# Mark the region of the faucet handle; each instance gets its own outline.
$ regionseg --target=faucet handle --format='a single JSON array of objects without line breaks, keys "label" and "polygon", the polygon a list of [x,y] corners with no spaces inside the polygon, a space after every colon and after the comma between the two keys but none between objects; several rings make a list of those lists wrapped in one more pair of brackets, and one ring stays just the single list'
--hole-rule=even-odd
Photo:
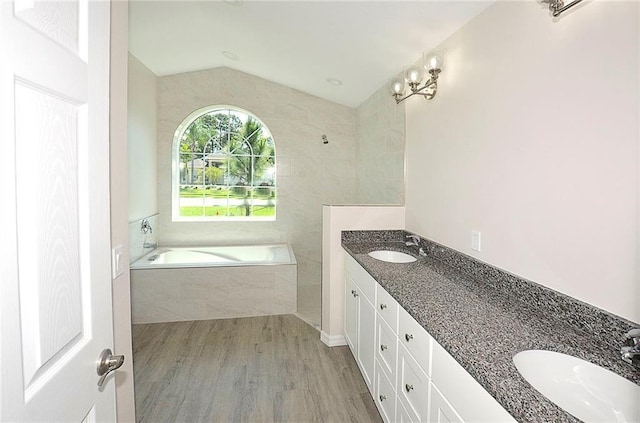
[{"label": "faucet handle", "polygon": [[627,338],[640,337],[640,328],[635,328],[637,329],[632,329],[626,334]]},{"label": "faucet handle", "polygon": [[153,231],[149,221],[146,217],[145,219],[142,220],[141,225],[141,231],[143,234],[152,233]]},{"label": "faucet handle", "polygon": [[635,346],[639,344],[640,342],[640,328],[635,328],[637,329],[631,329],[626,335],[626,339],[631,340],[634,345]]}]

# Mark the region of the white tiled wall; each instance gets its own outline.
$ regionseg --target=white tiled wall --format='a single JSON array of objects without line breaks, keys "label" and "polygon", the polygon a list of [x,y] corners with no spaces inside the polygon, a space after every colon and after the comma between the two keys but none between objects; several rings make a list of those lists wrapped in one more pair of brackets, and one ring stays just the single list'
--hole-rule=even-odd
[{"label": "white tiled wall", "polygon": [[151,216],[147,217],[152,228],[152,232],[144,234],[141,230],[142,219],[136,220],[129,223],[130,263],[134,262],[154,249],[151,247],[144,247],[145,244],[157,244],[158,236],[157,232],[158,230],[158,215],[156,214]]},{"label": "white tiled wall", "polygon": [[136,270],[131,271],[132,301],[132,320],[133,324],[178,321],[214,319],[296,313],[296,264],[243,267],[219,267],[203,268]]},{"label": "white tiled wall", "polygon": [[357,177],[356,196],[354,204],[404,204],[404,169],[405,147],[405,103],[397,104],[389,94],[387,86],[383,86],[357,108],[356,165]]},{"label": "white tiled wall", "polygon": [[[353,203],[355,199],[355,145],[356,115],[355,110],[287,87],[227,68],[217,68],[207,70],[167,76],[158,79],[158,169],[159,242],[164,245],[218,245],[287,242],[291,244],[297,257],[300,285],[319,285],[321,277],[321,205],[331,203]],[[171,151],[174,132],[183,119],[195,110],[209,105],[233,105],[253,113],[267,125],[276,143],[278,201],[277,220],[270,222],[171,222]],[[321,135],[326,135],[330,143],[323,144]]]}]

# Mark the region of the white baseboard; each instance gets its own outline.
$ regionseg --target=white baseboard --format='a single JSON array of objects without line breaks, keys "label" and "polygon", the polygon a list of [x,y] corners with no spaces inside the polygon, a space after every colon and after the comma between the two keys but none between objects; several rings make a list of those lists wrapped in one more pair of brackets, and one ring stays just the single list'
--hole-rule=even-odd
[{"label": "white baseboard", "polygon": [[329,335],[325,332],[321,330],[321,340],[324,344],[328,346],[328,347],[343,346],[347,345],[346,339],[345,339],[344,335]]}]

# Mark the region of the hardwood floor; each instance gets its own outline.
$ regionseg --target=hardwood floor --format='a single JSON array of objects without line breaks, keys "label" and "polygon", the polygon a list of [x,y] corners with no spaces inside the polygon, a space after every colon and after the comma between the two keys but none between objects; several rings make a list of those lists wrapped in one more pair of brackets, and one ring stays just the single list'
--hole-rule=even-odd
[{"label": "hardwood floor", "polygon": [[248,318],[133,325],[134,369],[137,421],[148,423],[173,422],[296,422],[382,422],[348,347],[326,347],[319,339],[319,333],[301,320],[291,315]]}]

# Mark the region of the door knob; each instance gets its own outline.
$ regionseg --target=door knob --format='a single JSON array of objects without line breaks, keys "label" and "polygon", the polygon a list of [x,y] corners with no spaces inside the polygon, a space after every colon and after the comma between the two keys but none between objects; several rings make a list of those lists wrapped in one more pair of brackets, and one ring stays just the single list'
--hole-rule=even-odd
[{"label": "door knob", "polygon": [[97,367],[97,373],[100,377],[97,384],[99,387],[102,386],[106,378],[109,374],[122,366],[124,362],[125,357],[122,355],[113,355],[111,349],[106,349],[101,352],[98,360]]}]

